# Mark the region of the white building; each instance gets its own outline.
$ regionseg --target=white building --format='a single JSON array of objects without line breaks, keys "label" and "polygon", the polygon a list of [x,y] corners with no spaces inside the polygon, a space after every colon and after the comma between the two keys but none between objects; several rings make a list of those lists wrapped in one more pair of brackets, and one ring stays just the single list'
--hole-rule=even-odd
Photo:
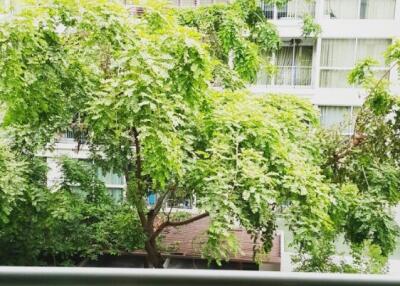
[{"label": "white building", "polygon": [[[268,4],[263,6],[265,16],[273,21],[277,27],[284,46],[275,56],[275,63],[278,67],[278,72],[272,79],[261,73],[255,85],[250,88],[255,93],[277,92],[293,94],[310,99],[312,103],[320,107],[322,125],[327,127],[353,117],[357,107],[362,105],[365,94],[361,89],[351,86],[347,82],[347,74],[354,67],[356,62],[368,56],[377,59],[381,65],[376,70],[377,75],[385,75],[390,66],[384,64],[383,53],[393,40],[400,37],[400,1],[392,0],[292,0],[284,8],[278,8]],[[303,17],[307,14],[313,16],[315,20],[321,27],[322,31],[318,38],[302,38]],[[392,83],[393,91],[400,90],[400,84],[396,69],[392,69],[388,76]],[[343,132],[351,133],[352,126],[347,126]]]}]

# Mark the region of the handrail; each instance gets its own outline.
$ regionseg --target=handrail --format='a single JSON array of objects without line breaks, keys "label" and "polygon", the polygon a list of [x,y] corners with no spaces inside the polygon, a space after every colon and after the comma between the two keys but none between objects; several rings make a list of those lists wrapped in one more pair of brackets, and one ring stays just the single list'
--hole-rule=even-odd
[{"label": "handrail", "polygon": [[219,285],[230,286],[262,286],[351,286],[379,286],[400,285],[400,276],[332,274],[310,273],[295,273],[252,271],[197,270],[184,270],[133,269],[109,268],[71,268],[27,267],[0,267],[0,285],[15,286],[47,285],[58,286],[89,286],[93,285],[100,286],[160,286],[179,286],[183,285],[196,286],[215,286]]}]

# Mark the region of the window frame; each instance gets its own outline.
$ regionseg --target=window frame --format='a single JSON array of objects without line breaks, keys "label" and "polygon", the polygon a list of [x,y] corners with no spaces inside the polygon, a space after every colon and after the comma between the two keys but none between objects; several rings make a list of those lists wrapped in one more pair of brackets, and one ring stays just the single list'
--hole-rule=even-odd
[{"label": "window frame", "polygon": [[[358,0],[357,9],[357,17],[355,18],[339,18],[335,17],[335,18],[330,17],[330,14],[326,12],[327,2],[330,0],[324,0],[323,3],[323,12],[324,16],[329,16],[329,19],[334,20],[395,20],[396,16],[396,14],[394,10],[393,17],[389,18],[361,18],[361,13],[362,1],[366,1],[364,0]],[[397,2],[398,0],[394,0],[394,6],[396,9]]]},{"label": "window frame", "polygon": [[[288,0],[291,1],[295,1],[294,17],[287,17],[289,16],[283,17],[278,17],[279,11],[279,7],[275,4],[267,4],[262,1],[261,0],[260,7],[262,10],[265,17],[270,20],[283,20],[281,19],[288,20],[297,20],[305,18],[303,16],[305,15],[300,16],[298,15],[299,11],[298,12],[299,6],[297,2],[301,0]],[[272,18],[267,17],[266,12],[266,10],[265,10],[267,6],[273,6],[272,9]],[[316,16],[316,3],[312,1],[313,5],[313,13],[309,15],[313,18],[317,17]],[[281,6],[287,8],[287,4],[283,5],[285,6]],[[310,0],[310,5],[312,5]],[[287,10],[286,13],[288,13]]]},{"label": "window frame", "polygon": [[[317,83],[319,88],[355,88],[355,86],[350,84],[345,87],[334,87],[328,86],[324,87],[321,85],[322,73],[324,71],[343,71],[350,72],[355,66],[360,59],[357,60],[358,56],[358,49],[359,41],[366,40],[376,40],[387,41],[389,46],[393,40],[389,38],[333,38],[322,38],[321,41],[321,45],[320,49],[321,51],[321,55],[319,61],[319,82]],[[321,64],[322,56],[322,47],[324,40],[354,40],[355,42],[354,47],[352,64],[347,67],[331,66],[324,66]],[[371,68],[372,71],[381,72],[386,72],[390,70],[390,68],[387,64],[383,66],[376,66]]]},{"label": "window frame", "polygon": [[[282,46],[283,49],[288,47],[292,49],[291,53],[292,55],[291,61],[292,65],[288,66],[277,66],[277,54],[276,52],[272,54],[271,61],[277,68],[279,71],[279,68],[291,68],[290,77],[290,84],[277,84],[277,78],[276,73],[270,76],[266,75],[267,76],[267,80],[266,84],[261,84],[271,87],[289,87],[293,88],[296,87],[305,88],[309,88],[313,86],[313,71],[315,56],[314,57],[315,50],[315,46],[310,43],[298,43],[297,44],[295,40],[292,44],[287,43]],[[300,47],[311,47],[311,63],[309,66],[301,65],[295,65],[296,61],[296,53]],[[296,79],[299,77],[296,77],[296,69],[309,69],[310,81],[309,85],[304,85],[296,84]]]},{"label": "window frame", "polygon": [[322,126],[322,115],[321,108],[348,108],[350,112],[349,113],[350,118],[348,119],[351,121],[347,125],[345,121],[344,123],[344,118],[338,126],[339,128],[341,124],[346,124],[346,130],[340,132],[341,135],[346,136],[350,136],[354,135],[355,129],[355,122],[357,118],[357,112],[354,110],[362,108],[360,107],[362,106],[352,105],[317,105],[318,109],[320,112],[320,124],[321,128],[325,129],[329,129],[334,127],[336,126],[330,126],[328,127]]}]

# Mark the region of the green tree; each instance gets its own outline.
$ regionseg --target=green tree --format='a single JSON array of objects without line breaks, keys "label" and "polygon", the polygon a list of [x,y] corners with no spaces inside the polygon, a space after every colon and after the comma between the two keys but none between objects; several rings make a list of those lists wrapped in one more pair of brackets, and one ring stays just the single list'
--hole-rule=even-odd
[{"label": "green tree", "polygon": [[[96,259],[100,254],[117,254],[142,248],[144,238],[140,229],[139,221],[136,215],[130,211],[128,205],[113,203],[103,183],[98,180],[93,166],[84,165],[80,162],[65,159],[62,163],[62,168],[64,172],[64,180],[56,192],[47,188],[47,167],[41,158],[34,158],[25,161],[21,168],[18,179],[7,182],[8,186],[17,186],[18,180],[23,180],[24,185],[19,185],[18,199],[9,212],[10,219],[0,222],[0,265],[82,265],[87,261]],[[9,171],[1,175],[2,180],[7,178],[13,173]],[[17,164],[14,157],[12,162],[9,157],[9,164]],[[12,198],[10,193],[7,198]]]},{"label": "green tree", "polygon": [[[127,186],[128,216],[136,212],[140,223],[141,235],[135,232],[123,237],[138,242],[143,235],[149,266],[162,267],[163,263],[158,240],[164,228],[185,225],[208,216],[211,222],[203,252],[205,257],[219,261],[226,259],[239,250],[231,230],[238,221],[263,246],[257,249],[258,258],[270,250],[277,217],[283,215],[291,231],[302,262],[308,265],[310,256],[315,269],[320,270],[322,253],[330,254],[331,241],[346,230],[350,237],[360,238],[347,223],[344,209],[356,209],[363,214],[371,205],[359,209],[357,203],[334,207],[345,203],[342,183],[330,177],[333,172],[326,166],[317,133],[318,115],[310,104],[292,97],[279,95],[258,96],[237,90],[254,79],[263,55],[277,49],[279,41],[276,31],[264,18],[256,1],[237,1],[232,5],[214,6],[193,11],[176,11],[157,3],[145,7],[146,13],[141,17],[130,17],[124,7],[109,1],[90,1],[58,0],[49,5],[45,2],[0,26],[0,98],[6,106],[4,126],[11,129],[16,150],[25,156],[31,156],[53,142],[56,134],[72,128],[80,143],[86,142],[90,148],[93,160],[105,170],[112,170],[126,177]],[[190,218],[169,216],[164,206],[167,200],[183,198],[196,196],[199,215]],[[84,200],[98,199],[85,178],[80,184],[87,193]],[[157,204],[150,208],[145,203],[150,192],[158,195]],[[386,237],[380,228],[376,246]],[[71,176],[78,174],[73,169],[64,169]],[[390,254],[390,248],[380,248],[384,255]],[[102,215],[104,202],[100,200],[98,206]],[[69,183],[63,189],[72,196]],[[64,196],[53,205],[63,204]],[[97,224],[96,230],[102,231],[104,226]],[[78,216],[73,225],[81,221]],[[103,190],[99,184],[94,189]],[[216,86],[225,87],[221,92]]]},{"label": "green tree", "polygon": [[[357,115],[354,134],[349,138],[344,138],[334,131],[324,132],[321,143],[323,158],[321,163],[325,176],[334,184],[336,189],[333,196],[336,203],[332,206],[330,211],[335,223],[335,235],[327,240],[325,253],[316,253],[320,260],[318,267],[324,271],[369,272],[378,273],[384,271],[389,255],[395,250],[399,234],[399,228],[393,216],[393,210],[400,202],[399,186],[400,182],[399,142],[399,100],[389,89],[388,72],[382,77],[377,78],[373,68],[377,64],[375,60],[368,58],[358,63],[354,70],[349,75],[349,83],[363,87],[367,91],[366,101]],[[343,264],[339,266],[330,260],[335,253],[333,242],[340,233],[344,235],[345,242],[351,246],[351,252],[354,258],[354,265]],[[400,43],[396,42],[386,51],[386,61],[389,67],[389,71],[400,64]],[[305,263],[300,269],[307,270],[315,270]],[[369,256],[371,260],[365,260]]]},{"label": "green tree", "polygon": [[[200,31],[178,24],[187,17],[160,6],[148,6],[142,19],[130,18],[122,7],[106,1],[80,1],[80,7],[73,1],[56,1],[50,6],[45,3],[2,26],[0,34],[2,55],[0,89],[1,98],[7,105],[4,125],[14,127],[17,146],[33,153],[52,140],[55,134],[70,126],[87,138],[95,161],[124,175],[128,186],[128,201],[138,214],[146,238],[145,246],[151,266],[161,267],[163,263],[156,240],[164,228],[187,224],[209,215],[212,221],[204,254],[218,260],[225,259],[238,248],[230,231],[236,220],[265,243],[260,253],[270,250],[278,205],[288,204],[292,230],[298,234],[298,241],[305,245],[313,245],[308,239],[330,225],[326,210],[329,204],[328,187],[323,184],[318,167],[313,164],[314,149],[312,128],[317,122],[316,114],[310,105],[293,98],[272,96],[268,98],[252,96],[244,92],[218,92],[213,89],[216,67],[223,67],[225,79],[253,80],[262,50],[273,50],[278,46],[277,35],[260,15],[258,5],[244,7],[242,1],[232,6],[205,9],[195,13],[224,13],[223,23],[212,23],[223,26],[215,33],[220,37],[211,43],[212,33],[194,20]],[[170,217],[160,215],[167,197],[187,197],[195,194],[202,214],[185,220],[173,221]],[[156,206],[148,210],[145,201],[150,191],[159,194]],[[230,50],[234,51],[234,70],[230,69],[228,55]],[[237,88],[235,80],[224,80],[232,90]],[[254,27],[248,36],[240,36],[246,27]],[[211,53],[216,46],[221,46],[221,53]],[[220,241],[226,241],[227,248],[221,248]]]}]

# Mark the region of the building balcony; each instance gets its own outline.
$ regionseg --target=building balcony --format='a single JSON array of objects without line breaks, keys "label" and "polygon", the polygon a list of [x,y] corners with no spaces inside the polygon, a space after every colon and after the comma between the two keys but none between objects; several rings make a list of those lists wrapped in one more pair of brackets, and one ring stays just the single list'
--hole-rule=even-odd
[{"label": "building balcony", "polygon": [[312,71],[312,66],[277,66],[277,73],[273,75],[269,75],[262,71],[259,72],[256,84],[258,86],[276,87],[289,88],[296,88],[294,87],[303,88],[311,87]]},{"label": "building balcony", "polygon": [[280,6],[272,4],[268,4],[262,1],[261,7],[266,18],[272,20],[291,20],[302,19],[308,15],[315,17],[315,1],[299,0],[290,0],[287,4]]}]

